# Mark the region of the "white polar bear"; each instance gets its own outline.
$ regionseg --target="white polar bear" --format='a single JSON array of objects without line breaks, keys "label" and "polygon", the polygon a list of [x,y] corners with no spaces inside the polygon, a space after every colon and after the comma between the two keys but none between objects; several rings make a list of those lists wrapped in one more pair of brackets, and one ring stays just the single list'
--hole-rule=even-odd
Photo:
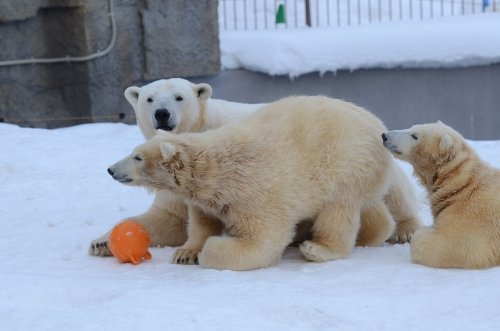
[{"label": "white polar bear", "polygon": [[194,84],[186,80],[177,78],[158,80],[142,87],[132,86],[126,89],[125,96],[135,111],[138,124],[146,139],[154,137],[158,129],[174,133],[191,132],[200,132],[220,127],[236,120],[256,110],[266,104],[249,104],[232,102],[210,98],[213,90],[210,85],[204,83]]},{"label": "white polar bear", "polygon": [[382,136],[385,145],[397,158],[409,162],[413,167],[414,173],[427,190],[434,222],[431,227],[423,227],[415,232],[411,244],[411,255],[414,262],[432,267],[481,269],[500,265],[500,170],[492,167],[481,159],[458,132],[441,122],[417,125],[405,130],[386,131]]},{"label": "white polar bear", "polygon": [[[158,129],[175,133],[192,132],[200,132],[217,128],[236,121],[260,108],[266,104],[248,104],[211,99],[212,89],[208,84],[194,84],[186,80],[177,78],[163,80],[158,80],[142,87],[132,86],[126,89],[125,96],[134,109],[138,124],[145,138],[149,139],[156,135]],[[183,244],[187,237],[187,223],[188,213],[187,208],[183,201],[175,198],[167,192],[157,192],[152,206],[143,214],[127,218],[143,223],[150,234],[152,246],[178,246]],[[396,166],[391,176],[393,183],[385,199],[390,212],[396,222],[396,229],[389,241],[403,243],[408,241],[412,233],[420,226],[421,222],[418,214],[417,201],[412,185],[402,169]],[[370,245],[380,240],[373,237],[372,228],[384,225],[378,224],[371,224],[368,215],[362,215],[362,222],[358,241],[358,245]],[[107,245],[110,231],[91,242],[88,254],[96,256],[107,256],[111,254]],[[310,227],[305,223],[300,223],[298,233],[306,233]]]},{"label": "white polar bear", "polygon": [[[175,263],[196,263],[197,259],[203,267],[219,269],[248,270],[270,266],[278,262],[286,246],[292,242],[297,224],[306,219],[313,219],[312,238],[302,243],[299,249],[308,260],[319,262],[348,257],[356,242],[361,215],[368,210],[371,218],[379,218],[381,224],[394,224],[383,198],[391,183],[390,179],[395,163],[389,152],[383,147],[380,136],[385,130],[383,123],[374,115],[350,103],[325,97],[289,97],[270,104],[235,123],[202,133],[160,134],[135,149],[131,154],[108,169],[109,174],[117,181],[128,185],[141,186],[157,191],[165,190],[184,199],[189,207],[189,233],[187,242],[176,253],[173,259]],[[381,244],[391,235],[393,228],[378,228],[382,233],[377,244]],[[221,235],[224,228],[227,235]]]}]

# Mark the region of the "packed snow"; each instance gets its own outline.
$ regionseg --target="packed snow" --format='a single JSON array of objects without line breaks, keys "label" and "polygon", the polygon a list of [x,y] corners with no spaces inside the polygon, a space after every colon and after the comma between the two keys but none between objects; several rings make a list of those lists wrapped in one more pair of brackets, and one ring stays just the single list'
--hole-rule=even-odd
[{"label": "packed snow", "polygon": [[288,75],[294,77],[313,72],[321,73],[372,68],[425,68],[460,67],[474,65],[486,65],[500,62],[500,44],[499,40],[500,22],[500,12],[471,15],[437,18],[425,21],[417,20],[409,20],[375,23],[366,25],[334,27],[273,29],[260,31],[256,30],[220,31],[221,60],[223,69],[243,69],[275,75]]},{"label": "packed snow", "polygon": [[[288,248],[278,266],[245,272],[207,270],[196,266],[173,265],[168,262],[174,248],[152,248],[153,259],[139,265],[121,264],[114,258],[91,257],[87,255],[88,244],[123,218],[146,211],[154,197],[142,189],[128,187],[114,182],[106,171],[107,167],[130,152],[143,139],[137,126],[120,124],[90,124],[54,130],[23,128],[8,124],[0,124],[3,149],[0,158],[0,192],[3,229],[0,233],[1,250],[0,279],[0,329],[6,330],[220,330],[500,330],[500,316],[498,308],[500,300],[500,268],[479,271],[434,269],[410,263],[409,245],[387,245],[376,248],[355,248],[350,258],[326,263],[313,263],[305,261],[296,248]],[[471,141],[472,145],[485,160],[498,167],[500,163],[500,141]],[[431,221],[423,190],[418,186],[422,216],[428,225]],[[402,163],[407,174],[411,173],[410,166]]]}]

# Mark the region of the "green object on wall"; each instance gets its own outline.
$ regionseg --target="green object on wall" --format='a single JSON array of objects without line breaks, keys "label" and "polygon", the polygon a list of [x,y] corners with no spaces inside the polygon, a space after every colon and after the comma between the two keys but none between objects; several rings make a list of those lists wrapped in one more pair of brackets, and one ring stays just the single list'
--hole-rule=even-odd
[{"label": "green object on wall", "polygon": [[284,4],[280,4],[276,13],[276,24],[283,23],[287,22],[286,21],[285,12],[285,8]]}]

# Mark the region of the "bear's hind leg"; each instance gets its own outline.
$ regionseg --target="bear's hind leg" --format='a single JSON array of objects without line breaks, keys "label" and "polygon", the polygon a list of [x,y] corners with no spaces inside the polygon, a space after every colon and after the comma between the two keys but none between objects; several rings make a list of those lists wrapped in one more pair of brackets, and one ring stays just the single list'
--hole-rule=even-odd
[{"label": "bear's hind leg", "polygon": [[361,213],[361,224],[357,237],[356,246],[378,246],[384,243],[392,234],[395,228],[395,223],[385,203],[381,199],[377,199],[368,206],[364,207]]},{"label": "bear's hind leg", "polygon": [[331,260],[345,258],[350,254],[354,246],[360,225],[360,207],[348,201],[332,201],[326,205],[314,222],[313,229],[313,239],[306,241],[300,245],[300,250],[306,259],[315,262],[325,262]]},{"label": "bear's hind leg", "polygon": [[438,268],[454,268],[481,269],[491,267],[496,264],[494,254],[485,242],[480,240],[471,233],[466,236],[458,237],[442,234],[433,227],[422,227],[414,233],[411,243],[411,253],[412,261],[416,263]]}]

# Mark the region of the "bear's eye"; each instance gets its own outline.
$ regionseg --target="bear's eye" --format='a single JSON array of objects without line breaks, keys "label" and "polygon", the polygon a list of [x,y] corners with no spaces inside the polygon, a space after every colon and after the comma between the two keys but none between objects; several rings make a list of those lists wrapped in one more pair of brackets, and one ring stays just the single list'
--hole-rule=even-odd
[{"label": "bear's eye", "polygon": [[411,134],[411,136],[414,140],[418,140],[418,135],[416,134]]},{"label": "bear's eye", "polygon": [[180,96],[177,96],[175,100],[177,101],[181,101],[184,99]]},{"label": "bear's eye", "polygon": [[152,98],[148,98],[147,101],[149,103],[150,103],[154,100]]},{"label": "bear's eye", "polygon": [[142,161],[142,158],[140,156],[136,155],[135,157],[134,155],[134,160],[141,161]]}]

